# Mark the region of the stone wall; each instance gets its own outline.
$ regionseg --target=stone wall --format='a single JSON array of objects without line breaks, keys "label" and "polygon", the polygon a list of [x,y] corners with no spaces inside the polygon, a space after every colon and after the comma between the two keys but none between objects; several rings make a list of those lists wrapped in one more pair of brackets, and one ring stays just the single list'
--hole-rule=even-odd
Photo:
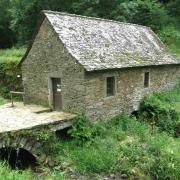
[{"label": "stone wall", "polygon": [[68,53],[66,49],[60,41],[58,36],[55,33],[47,19],[45,19],[38,33],[31,49],[27,57],[22,65],[22,71],[24,87],[25,95],[25,100],[24,98],[26,104],[38,104],[52,107],[52,89],[51,85],[50,78],[62,78],[62,97],[63,109],[64,111],[77,112],[84,110],[84,99],[85,95],[84,78],[84,70],[82,66],[76,62],[76,60]]},{"label": "stone wall", "polygon": [[[25,97],[25,103],[30,104],[39,104],[52,107],[52,90],[50,78],[62,78],[62,96],[63,110],[76,113],[85,112],[87,116],[93,119],[101,118],[106,119],[124,112],[130,112],[137,110],[141,101],[144,96],[155,91],[161,91],[168,90],[175,86],[179,80],[180,70],[180,66],[176,65],[144,67],[140,68],[132,68],[116,70],[85,72],[84,68],[75,60],[60,41],[47,19],[45,19],[42,25],[31,49],[26,59],[22,65],[22,69]],[[115,96],[110,97],[106,97],[106,76],[115,76],[116,85],[115,89],[116,91]],[[150,72],[150,88],[144,88],[143,82],[144,74],[146,71]]]},{"label": "stone wall", "polygon": [[[112,117],[121,113],[125,112],[129,113],[138,109],[140,103],[144,96],[148,94],[156,91],[157,92],[168,90],[172,88],[179,82],[180,72],[180,66],[169,65],[167,66],[162,66],[138,68],[133,68],[116,70],[112,71],[96,72],[86,73],[86,96],[85,100],[86,106],[86,112],[87,116],[94,119],[101,118],[106,119]],[[107,76],[115,76],[115,96],[107,97],[106,94],[106,89],[105,84]],[[144,88],[144,72],[150,72],[150,84],[149,88]]]}]

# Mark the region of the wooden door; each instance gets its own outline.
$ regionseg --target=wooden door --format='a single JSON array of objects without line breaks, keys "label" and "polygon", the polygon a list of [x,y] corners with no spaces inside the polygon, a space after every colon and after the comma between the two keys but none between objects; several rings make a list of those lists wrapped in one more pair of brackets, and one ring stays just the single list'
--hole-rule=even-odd
[{"label": "wooden door", "polygon": [[62,108],[62,91],[61,86],[62,88],[61,79],[59,78],[52,78],[53,95],[53,105],[55,110],[61,110]]}]

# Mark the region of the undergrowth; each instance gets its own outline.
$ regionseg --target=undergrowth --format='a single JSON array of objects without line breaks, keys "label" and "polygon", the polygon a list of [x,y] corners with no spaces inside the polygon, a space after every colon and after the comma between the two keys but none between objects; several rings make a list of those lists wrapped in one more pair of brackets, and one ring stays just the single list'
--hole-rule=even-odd
[{"label": "undergrowth", "polygon": [[[67,131],[71,138],[67,139],[58,138],[53,138],[50,142],[45,145],[44,150],[48,156],[54,161],[56,166],[51,170],[55,172],[49,172],[49,178],[46,174],[40,178],[44,179],[63,179],[64,177],[61,172],[65,172],[68,174],[69,171],[74,173],[78,176],[89,176],[98,174],[115,174],[119,179],[123,173],[129,179],[137,178],[142,179],[171,179],[173,180],[180,179],[180,174],[179,170],[180,164],[180,140],[177,136],[177,126],[179,113],[175,107],[176,103],[180,102],[179,87],[169,92],[160,93],[156,93],[145,98],[139,117],[124,115],[117,116],[107,122],[100,121],[92,123],[82,114],[75,119],[72,130]],[[18,171],[12,171],[4,165],[0,165],[0,175],[8,173],[9,179],[23,179],[25,175],[30,179],[36,179],[34,173],[27,171],[22,173]],[[155,123],[152,129],[151,121],[153,116]],[[45,174],[49,171],[44,168]],[[56,169],[60,169],[57,172]]]},{"label": "undergrowth", "polygon": [[[19,66],[18,68],[18,65],[22,57],[25,52],[25,49],[22,48],[18,49],[13,48],[13,49],[0,50],[0,95],[4,97],[5,98],[10,98],[10,91],[22,91],[22,86],[21,71]],[[19,77],[21,78],[18,78]]]},{"label": "undergrowth", "polygon": [[140,121],[144,121],[155,125],[158,127],[160,131],[164,131],[173,136],[179,136],[180,134],[180,107],[179,109],[180,101],[180,87],[178,86],[173,90],[168,92],[160,93],[155,93],[146,97],[145,98],[141,106],[139,113],[138,118]]},{"label": "undergrowth", "polygon": [[166,45],[171,53],[175,54],[179,56],[180,56],[180,27],[178,24],[177,26],[173,25],[168,25],[170,26],[165,26],[164,28],[160,30],[158,34],[160,38]]},{"label": "undergrowth", "polygon": [[64,176],[61,172],[49,170],[48,172],[48,170],[40,175],[37,174],[32,172],[31,170],[22,171],[18,170],[12,170],[8,165],[4,163],[0,163],[0,179],[3,180],[26,180],[24,179],[31,180],[65,180]]},{"label": "undergrowth", "polygon": [[[135,177],[145,179],[175,179],[180,178],[179,169],[180,163],[179,159],[180,155],[179,150],[175,145],[180,144],[179,140],[168,136],[168,134],[159,132],[158,128],[151,129],[147,123],[137,121],[134,117],[130,117],[126,115],[114,117],[109,123],[99,122],[88,127],[89,122],[87,120],[86,128],[79,127],[75,126],[75,129],[70,131],[74,139],[73,140],[65,141],[62,139],[56,139],[54,143],[52,143],[49,151],[54,158],[60,162],[65,162],[78,173],[82,174],[105,173],[126,174],[130,178]],[[87,140],[86,136],[93,128],[93,131]],[[99,128],[103,129],[103,133],[95,132]],[[86,120],[81,118],[84,124]]]}]

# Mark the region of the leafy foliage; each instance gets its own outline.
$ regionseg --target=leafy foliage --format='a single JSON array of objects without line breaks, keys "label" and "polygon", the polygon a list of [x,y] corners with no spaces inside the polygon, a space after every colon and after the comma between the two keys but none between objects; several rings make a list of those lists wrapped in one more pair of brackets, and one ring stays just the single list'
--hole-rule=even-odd
[{"label": "leafy foliage", "polygon": [[41,10],[50,10],[67,12],[72,13],[76,13],[81,15],[94,16],[98,17],[111,19],[139,24],[149,26],[155,30],[160,30],[164,28],[164,26],[173,26],[179,24],[179,0],[175,1],[170,1],[145,0],[147,1],[139,0],[65,0],[30,0],[32,1],[24,0],[1,0],[0,3],[1,10],[0,15],[0,47],[10,47],[16,43],[16,37],[18,40],[18,44],[22,45],[28,43],[31,38],[36,26]]},{"label": "leafy foliage", "polygon": [[174,1],[170,1],[170,2],[167,7],[170,15],[173,17],[176,17],[179,22],[180,20],[180,0],[176,0]]},{"label": "leafy foliage", "polygon": [[112,12],[112,16],[114,20],[115,19],[119,21],[123,21],[128,22],[149,26],[153,29],[156,30],[161,29],[161,28],[166,22],[167,18],[167,14],[165,9],[161,4],[156,1],[152,0],[142,1],[144,0],[135,0],[133,1],[129,1],[131,2],[126,1],[118,5],[116,9]]},{"label": "leafy foliage", "polygon": [[[176,91],[180,90],[177,88],[179,90],[170,91],[172,92],[162,94],[158,93],[155,94],[147,97],[145,98],[143,103],[142,103],[140,112],[139,113],[139,118],[141,121],[145,121],[151,123],[155,123],[155,124],[161,131],[165,131],[174,136],[178,135],[177,132],[179,120],[179,112],[177,112],[175,108],[173,108],[172,104],[176,102],[175,101],[178,101],[179,95],[179,91],[176,95]],[[174,102],[173,101],[173,95],[174,97]]]},{"label": "leafy foliage", "polygon": [[10,27],[11,19],[10,12],[9,14],[10,4],[10,0],[1,0],[0,3],[0,9],[1,7],[0,16],[0,48],[8,48],[12,46],[16,41],[15,35]]},{"label": "leafy foliage", "polygon": [[160,32],[159,30],[159,34],[158,32],[159,36],[161,39],[167,46],[171,52],[175,54],[180,55],[180,35],[179,26],[175,27],[177,26],[170,25],[172,26],[168,26],[164,27]]},{"label": "leafy foliage", "polygon": [[[160,133],[156,127],[152,135],[151,130],[147,123],[137,121],[136,119],[123,114],[122,116],[118,116],[106,123],[99,122],[92,125],[93,130],[95,126],[104,128],[104,133],[95,135],[89,140],[83,141],[80,139],[72,139],[68,141],[61,139],[56,139],[49,151],[54,158],[58,161],[66,164],[80,174],[97,173],[117,173],[122,174],[126,174],[129,178],[152,179],[154,178],[159,179],[167,178],[167,179],[180,177],[178,169],[179,163],[178,159],[179,153],[177,146],[179,142],[178,139],[174,139],[165,133]],[[78,140],[81,143],[77,143]]]},{"label": "leafy foliage", "polygon": [[[148,121],[152,114],[150,112],[156,107],[155,113],[163,111],[165,109],[170,110],[174,103],[180,101],[179,90],[179,86],[174,90],[167,93],[157,94],[146,99],[146,104],[150,109],[144,118],[143,121],[139,121],[135,118],[127,115],[123,115],[115,117],[107,122],[100,122],[93,123],[87,120],[87,119],[83,114],[76,118],[72,129],[69,133],[73,138],[66,140],[59,138],[55,138],[51,136],[47,136],[47,129],[38,130],[38,131],[34,133],[30,131],[19,134],[21,138],[22,136],[36,138],[36,140],[40,140],[48,143],[43,143],[42,152],[45,153],[55,161],[59,165],[53,168],[68,172],[69,169],[76,174],[84,175],[101,174],[117,174],[117,178],[121,178],[122,173],[130,179],[138,178],[139,179],[180,179],[179,169],[180,163],[179,159],[180,155],[180,143],[179,138],[174,138],[155,126],[153,132],[149,125]],[[55,171],[54,173],[50,173],[48,178],[46,177],[43,179],[54,178],[64,179],[60,171]],[[17,179],[22,176],[16,171],[10,171],[12,174],[16,174]],[[6,166],[0,166],[0,169],[6,169]],[[31,173],[30,173],[30,178],[35,176]],[[171,128],[172,124],[170,123],[169,127]],[[165,124],[167,123],[165,119]]]},{"label": "leafy foliage", "polygon": [[3,97],[7,98],[11,98],[10,97],[9,91],[14,90],[18,91],[22,91],[22,86],[21,79],[17,78],[17,75],[21,75],[21,72],[19,66],[18,68],[18,64],[21,58],[24,53],[24,49],[13,49],[9,50],[0,50],[0,88],[0,93]]},{"label": "leafy foliage", "polygon": [[78,116],[77,116],[74,120],[73,124],[72,129],[71,128],[68,132],[71,136],[71,137],[75,138],[75,139],[83,142],[88,141],[92,141],[96,136],[101,134],[102,135],[104,131],[103,127],[99,124],[101,123],[95,124],[90,123],[90,121],[84,116],[86,115],[80,115]]}]

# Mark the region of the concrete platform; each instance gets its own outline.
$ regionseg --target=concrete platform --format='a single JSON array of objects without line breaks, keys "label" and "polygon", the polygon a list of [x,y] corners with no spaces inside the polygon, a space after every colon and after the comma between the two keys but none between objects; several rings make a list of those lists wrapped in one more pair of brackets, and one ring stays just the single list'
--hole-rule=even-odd
[{"label": "concrete platform", "polygon": [[[3,133],[13,131],[17,131],[25,129],[32,129],[36,127],[48,125],[54,125],[54,130],[58,130],[59,126],[60,125],[64,127],[69,126],[72,124],[72,119],[76,117],[76,115],[68,113],[62,112],[50,111],[50,109],[45,107],[34,105],[30,105],[24,106],[23,103],[18,102],[14,103],[15,107],[11,107],[11,104],[6,104],[2,106],[0,106],[0,134]],[[63,122],[67,124],[66,125],[64,124],[63,126]]]}]

